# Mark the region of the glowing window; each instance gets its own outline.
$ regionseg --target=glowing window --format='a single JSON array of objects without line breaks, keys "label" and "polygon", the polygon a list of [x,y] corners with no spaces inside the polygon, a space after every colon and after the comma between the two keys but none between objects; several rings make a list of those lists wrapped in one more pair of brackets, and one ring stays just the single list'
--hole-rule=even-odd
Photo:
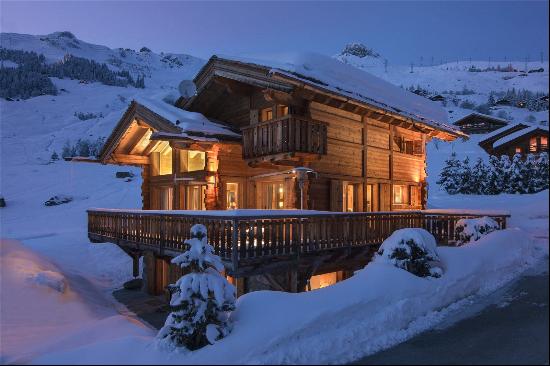
[{"label": "glowing window", "polygon": [[180,150],[180,172],[188,172],[204,170],[205,166],[206,157],[205,156],[205,152],[190,150]]},{"label": "glowing window", "polygon": [[226,186],[226,208],[229,209],[237,209],[238,207],[238,183],[227,183]]},{"label": "glowing window", "polygon": [[344,196],[343,198],[344,202],[344,211],[351,212],[355,211],[354,210],[354,185],[350,184],[344,184],[344,188],[343,192]]},{"label": "glowing window", "polygon": [[264,198],[264,205],[263,205],[265,209],[284,209],[284,188],[283,183],[265,183]]},{"label": "glowing window", "polygon": [[205,210],[205,201],[206,185],[192,185],[186,187],[185,192],[185,208],[188,210]]},{"label": "glowing window", "polygon": [[396,204],[404,204],[406,196],[405,198],[406,187],[402,185],[394,185],[393,190],[393,202]]},{"label": "glowing window", "polygon": [[521,154],[522,152],[522,148],[520,147],[516,147],[515,149],[515,153]]},{"label": "glowing window", "polygon": [[277,117],[281,117],[285,116],[289,114],[289,107],[284,105],[278,105],[277,108]]},{"label": "glowing window", "polygon": [[260,121],[267,121],[273,119],[273,110],[270,106],[269,108],[265,108],[260,111]]}]

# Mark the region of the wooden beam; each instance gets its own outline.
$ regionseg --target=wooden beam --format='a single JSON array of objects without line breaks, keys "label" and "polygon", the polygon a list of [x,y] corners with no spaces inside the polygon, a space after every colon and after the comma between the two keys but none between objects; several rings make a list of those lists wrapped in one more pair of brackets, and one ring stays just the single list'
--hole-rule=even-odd
[{"label": "wooden beam", "polygon": [[117,164],[130,165],[147,165],[149,164],[149,160],[147,156],[134,155],[120,154],[112,154],[113,163]]}]

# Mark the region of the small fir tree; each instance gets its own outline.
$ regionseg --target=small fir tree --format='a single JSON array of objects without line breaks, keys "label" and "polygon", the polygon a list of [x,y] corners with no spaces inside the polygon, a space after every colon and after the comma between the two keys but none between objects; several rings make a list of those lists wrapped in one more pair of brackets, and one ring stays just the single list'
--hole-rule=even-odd
[{"label": "small fir tree", "polygon": [[525,177],[526,173],[525,165],[522,159],[521,154],[515,154],[512,160],[509,170],[509,181],[507,187],[507,193],[511,193],[514,194],[519,193],[519,194],[527,192],[527,187],[525,187]]},{"label": "small fir tree", "polygon": [[528,154],[523,164],[523,169],[524,173],[523,178],[523,185],[525,189],[525,193],[534,193],[538,191],[537,182],[535,178],[537,171],[537,161],[536,157],[532,154]]},{"label": "small fir tree", "polygon": [[470,194],[473,192],[471,186],[472,170],[471,170],[469,157],[467,157],[460,163],[459,174],[459,193],[466,194]]},{"label": "small fir tree", "polygon": [[56,151],[54,151],[51,156],[51,161],[55,161],[59,160],[59,157]]},{"label": "small fir tree", "polygon": [[504,193],[509,193],[510,178],[511,170],[511,163],[510,159],[508,155],[502,155],[500,159],[501,173],[502,188],[501,192]]},{"label": "small fir tree", "polygon": [[456,159],[456,154],[452,153],[450,157],[445,161],[445,166],[442,170],[439,176],[439,179],[436,183],[445,191],[450,194],[455,194],[459,193],[460,184],[459,171],[460,165],[460,161]]},{"label": "small fir tree", "polygon": [[471,193],[476,194],[487,194],[488,190],[488,183],[489,169],[485,164],[482,158],[478,158],[475,164],[471,170],[470,187]]},{"label": "small fir tree", "polygon": [[490,156],[489,160],[489,164],[487,168],[486,194],[492,195],[496,195],[502,193],[504,189],[504,179],[505,173],[503,170],[502,160],[495,156]]},{"label": "small fir tree", "polygon": [[207,230],[203,225],[197,224],[191,228],[191,239],[184,241],[188,247],[187,251],[173,259],[172,263],[178,265],[187,273],[178,280],[175,285],[170,285],[169,289],[172,295],[170,303],[171,311],[164,325],[157,336],[161,343],[171,348],[180,347],[185,347],[190,350],[196,350],[214,342],[226,336],[230,331],[230,324],[228,318],[229,312],[235,310],[235,289],[220,272],[223,268],[223,264],[218,256],[214,254],[213,247],[207,243]]}]

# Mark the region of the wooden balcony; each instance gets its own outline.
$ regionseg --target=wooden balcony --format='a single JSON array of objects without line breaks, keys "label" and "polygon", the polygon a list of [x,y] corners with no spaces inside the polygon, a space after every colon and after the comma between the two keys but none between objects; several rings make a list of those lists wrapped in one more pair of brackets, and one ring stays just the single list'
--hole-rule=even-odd
[{"label": "wooden balcony", "polygon": [[288,115],[280,118],[259,123],[242,129],[243,147],[243,159],[250,160],[283,154],[295,155],[296,153],[318,155],[323,155],[327,153],[327,124],[296,115]]},{"label": "wooden balcony", "polygon": [[190,237],[190,226],[199,223],[207,227],[209,241],[224,262],[229,274],[238,275],[253,270],[258,272],[264,264],[286,263],[325,256],[330,253],[356,255],[353,251],[366,249],[371,254],[378,249],[379,245],[397,229],[406,228],[423,228],[433,234],[440,245],[452,244],[456,239],[455,227],[458,219],[490,216],[498,222],[501,229],[506,227],[507,213],[495,213],[469,212],[460,214],[434,210],[421,211],[344,213],[311,211],[283,211],[279,214],[269,210],[263,215],[256,210],[214,211],[163,211],[90,209],[88,213],[88,235],[92,242],[111,242],[131,251],[151,250],[162,256],[175,256],[185,250],[184,241]]}]

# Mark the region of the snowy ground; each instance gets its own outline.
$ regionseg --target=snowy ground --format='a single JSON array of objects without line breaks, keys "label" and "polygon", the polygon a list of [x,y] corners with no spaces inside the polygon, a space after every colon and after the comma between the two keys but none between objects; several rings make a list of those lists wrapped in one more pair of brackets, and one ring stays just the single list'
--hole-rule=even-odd
[{"label": "snowy ground", "polygon": [[[222,342],[192,355],[168,355],[158,352],[152,345],[154,331],[137,319],[111,297],[111,292],[131,276],[131,260],[116,246],[111,244],[91,245],[86,237],[86,209],[92,207],[121,208],[140,208],[140,172],[132,168],[60,161],[48,164],[52,151],[59,152],[66,139],[106,136],[132,98],[142,96],[160,99],[175,92],[179,80],[188,79],[201,64],[195,58],[181,68],[164,67],[158,56],[132,53],[129,60],[142,70],[147,70],[154,79],[146,79],[146,90],[103,86],[97,83],[83,84],[68,80],[53,80],[62,92],[57,96],[43,96],[23,101],[0,101],[0,192],[8,206],[0,209],[1,266],[0,363],[210,363],[346,362],[393,345],[437,324],[466,303],[471,296],[482,295],[504,284],[540,257],[548,254],[548,191],[528,196],[450,196],[438,190],[435,181],[446,157],[453,151],[472,160],[483,154],[475,138],[467,142],[431,143],[428,150],[429,206],[434,208],[508,209],[512,214],[509,231],[496,234],[476,247],[459,249],[444,248],[440,254],[447,266],[445,274],[440,280],[421,280],[399,270],[378,265],[370,266],[351,279],[322,290],[304,294],[254,293],[240,298],[234,333]],[[440,80],[452,79],[441,76],[456,75],[456,85],[436,86],[451,90],[462,88],[461,71],[434,70],[424,76]],[[114,55],[111,51],[92,45],[82,45],[83,58],[94,56],[100,61]],[[517,80],[533,90],[548,84],[548,72]],[[62,205],[47,207],[43,203],[54,195],[71,195],[75,200]],[[391,71],[388,80],[402,80],[405,87],[415,75]],[[101,113],[103,117],[85,121],[74,118],[74,112]],[[133,171],[137,176],[130,182],[115,178],[116,171]],[[38,48],[23,37],[19,41],[28,49]],[[48,57],[58,57],[64,54],[48,48]],[[477,85],[484,94],[483,79]],[[508,86],[497,81],[504,90]]]}]

